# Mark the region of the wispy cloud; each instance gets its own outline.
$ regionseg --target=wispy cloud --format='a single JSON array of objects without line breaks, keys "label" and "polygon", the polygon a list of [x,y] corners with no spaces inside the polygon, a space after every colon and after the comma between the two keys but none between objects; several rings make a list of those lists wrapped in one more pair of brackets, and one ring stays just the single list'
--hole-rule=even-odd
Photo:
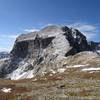
[{"label": "wispy cloud", "polygon": [[77,23],[76,23],[68,25],[70,27],[71,27],[75,28],[79,30],[86,36],[87,36],[88,39],[94,39],[92,38],[96,37],[98,30],[99,29],[95,26],[90,24],[84,23],[79,23],[81,22]]},{"label": "wispy cloud", "polygon": [[2,39],[6,39],[10,38],[11,39],[16,39],[18,37],[18,33],[17,35],[12,35],[8,34],[10,35],[6,34],[8,35],[1,34],[0,37]]},{"label": "wispy cloud", "polygon": [[24,32],[28,32],[28,33],[32,32],[39,31],[39,29],[25,29]]},{"label": "wispy cloud", "polygon": [[15,35],[9,34],[10,35],[6,34],[8,35],[4,34],[0,34],[0,52],[3,51],[7,51],[7,52],[11,51],[12,48],[15,40],[18,36],[18,34]]},{"label": "wispy cloud", "polygon": [[20,35],[9,35],[8,38],[12,38],[15,39]]},{"label": "wispy cloud", "polygon": [[0,46],[0,52],[4,51],[9,52],[10,52],[11,49],[9,49],[5,47],[5,48],[2,46]]}]

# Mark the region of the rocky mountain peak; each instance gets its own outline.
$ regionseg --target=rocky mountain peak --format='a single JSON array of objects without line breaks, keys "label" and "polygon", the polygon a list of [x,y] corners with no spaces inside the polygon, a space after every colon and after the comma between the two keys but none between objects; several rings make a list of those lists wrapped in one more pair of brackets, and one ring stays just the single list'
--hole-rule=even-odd
[{"label": "rocky mountain peak", "polygon": [[89,45],[85,36],[79,31],[77,29],[69,28],[66,26],[59,26],[51,25],[53,26],[48,26],[40,30],[40,31],[28,33],[29,34],[23,34],[19,36],[16,40],[13,48],[10,54],[11,56],[9,60],[3,63],[0,67],[0,72],[4,77],[13,79],[17,79],[30,78],[37,75],[41,75],[45,72],[47,73],[51,71],[52,70],[56,70],[64,65],[64,60],[69,56],[71,56],[83,51],[91,51],[91,45]]}]

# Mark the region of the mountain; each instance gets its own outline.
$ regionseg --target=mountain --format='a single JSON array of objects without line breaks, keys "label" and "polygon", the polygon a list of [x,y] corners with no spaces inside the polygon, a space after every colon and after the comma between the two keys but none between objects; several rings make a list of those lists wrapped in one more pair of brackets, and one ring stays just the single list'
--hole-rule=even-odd
[{"label": "mountain", "polygon": [[97,42],[91,41],[87,43],[90,45],[91,49],[92,50],[97,52],[98,54],[100,51],[100,42]]},{"label": "mountain", "polygon": [[[71,28],[69,28],[66,26],[47,26],[39,31],[33,32],[27,34],[23,34],[18,37],[17,38],[15,42],[14,46],[11,52],[10,53],[10,57],[8,60],[4,61],[0,64],[0,74],[1,78],[8,78],[12,80],[22,79],[27,78],[32,78],[36,76],[42,76],[48,73],[54,74],[60,72],[61,72],[62,68],[63,70],[67,69],[68,66],[77,64],[82,65],[91,66],[91,62],[94,60],[91,58],[95,57],[93,58],[95,59],[94,66],[99,66],[100,64],[98,60],[97,62],[97,58],[99,58],[99,54],[96,52],[95,51],[100,49],[100,43],[92,42],[88,42],[86,38],[79,30]],[[88,58],[90,59],[85,59]],[[76,57],[77,55],[77,59]],[[84,55],[84,59],[83,57]]]},{"label": "mountain", "polygon": [[10,56],[8,52],[0,52],[0,59],[6,58],[10,58],[8,57]]}]

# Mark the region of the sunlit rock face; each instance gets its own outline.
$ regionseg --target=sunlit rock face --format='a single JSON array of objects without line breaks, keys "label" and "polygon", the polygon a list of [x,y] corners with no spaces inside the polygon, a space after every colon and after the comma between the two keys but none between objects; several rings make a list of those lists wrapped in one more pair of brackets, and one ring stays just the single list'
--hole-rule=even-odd
[{"label": "sunlit rock face", "polygon": [[45,72],[49,72],[52,69],[56,70],[61,67],[63,66],[63,59],[66,59],[67,56],[75,55],[75,54],[80,52],[83,51],[87,51],[91,50],[91,46],[88,43],[85,36],[80,32],[78,30],[71,28],[66,27],[68,26],[48,26],[44,28],[37,32],[27,33],[29,34],[23,34],[19,36],[16,40],[13,48],[10,54],[11,55],[9,60],[5,61],[5,63],[0,67],[0,71],[3,76],[7,78],[14,79],[14,78],[16,79],[31,78],[37,75],[42,75],[44,71]]}]

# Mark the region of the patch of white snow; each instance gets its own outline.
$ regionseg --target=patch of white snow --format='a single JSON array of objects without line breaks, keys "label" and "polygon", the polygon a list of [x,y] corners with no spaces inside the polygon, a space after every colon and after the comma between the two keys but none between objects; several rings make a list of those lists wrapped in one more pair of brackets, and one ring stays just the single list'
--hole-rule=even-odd
[{"label": "patch of white snow", "polygon": [[8,75],[10,76],[7,76],[12,80],[17,80],[27,78],[33,78],[34,77],[33,72],[33,70],[28,70],[30,71],[20,73],[18,70],[16,70],[12,73]]},{"label": "patch of white snow", "polygon": [[57,72],[52,69],[49,71],[53,74],[54,74],[56,73]]},{"label": "patch of white snow", "polygon": [[69,65],[71,66],[66,66],[66,68],[76,68],[88,66],[89,65]]},{"label": "patch of white snow", "polygon": [[10,93],[12,89],[10,88],[2,88],[1,91],[5,93]]},{"label": "patch of white snow", "polygon": [[100,68],[86,68],[82,69],[82,71],[96,71],[100,70]]},{"label": "patch of white snow", "polygon": [[57,72],[62,73],[67,69],[65,68],[59,68],[57,71]]},{"label": "patch of white snow", "polygon": [[28,65],[27,61],[26,64],[23,60],[19,65],[21,66],[19,67],[11,73],[7,75],[7,78],[10,78],[11,80],[15,80],[27,78],[33,78],[34,77],[33,72],[34,74],[34,70],[25,71],[25,69]]}]

